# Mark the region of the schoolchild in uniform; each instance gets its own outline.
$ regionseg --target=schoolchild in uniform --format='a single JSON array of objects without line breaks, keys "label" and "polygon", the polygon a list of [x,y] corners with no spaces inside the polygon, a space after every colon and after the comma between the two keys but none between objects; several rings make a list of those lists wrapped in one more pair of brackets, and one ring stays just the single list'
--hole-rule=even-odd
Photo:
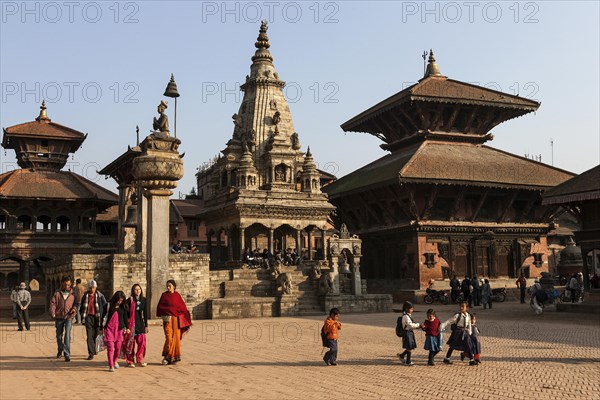
[{"label": "schoolchild in uniform", "polygon": [[402,347],[405,349],[404,352],[397,354],[401,360],[404,360],[404,357],[406,357],[405,365],[410,366],[415,365],[411,361],[411,354],[412,350],[416,348],[416,343],[414,331],[412,330],[421,328],[421,325],[419,323],[415,323],[412,318],[412,314],[414,310],[413,304],[407,301],[403,306],[402,327],[404,332],[402,338]]},{"label": "schoolchild in uniform", "polygon": [[460,311],[443,323],[444,327],[451,323],[452,332],[447,343],[450,347],[443,361],[446,364],[453,364],[450,360],[453,350],[459,350],[465,353],[465,355],[470,360],[469,365],[473,366],[477,364],[474,358],[473,344],[471,339],[472,329],[472,324],[471,317],[468,311],[468,306],[466,302],[462,302],[460,305]]},{"label": "schoolchild in uniform", "polygon": [[441,321],[437,317],[435,312],[432,308],[427,311],[427,318],[422,325],[422,329],[426,332],[426,338],[424,348],[425,350],[429,350],[428,363],[429,367],[434,365],[434,358],[442,349],[443,344],[442,342]]}]

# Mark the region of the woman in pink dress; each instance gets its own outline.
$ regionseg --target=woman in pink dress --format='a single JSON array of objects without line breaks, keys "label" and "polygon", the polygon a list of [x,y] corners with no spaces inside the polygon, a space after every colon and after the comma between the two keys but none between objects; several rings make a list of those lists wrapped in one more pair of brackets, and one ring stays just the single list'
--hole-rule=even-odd
[{"label": "woman in pink dress", "polygon": [[129,317],[124,307],[126,298],[123,291],[117,291],[112,297],[109,302],[108,311],[106,321],[104,328],[104,341],[107,347],[107,355],[109,367],[109,371],[112,372],[119,368],[118,360],[125,334],[129,333]]}]

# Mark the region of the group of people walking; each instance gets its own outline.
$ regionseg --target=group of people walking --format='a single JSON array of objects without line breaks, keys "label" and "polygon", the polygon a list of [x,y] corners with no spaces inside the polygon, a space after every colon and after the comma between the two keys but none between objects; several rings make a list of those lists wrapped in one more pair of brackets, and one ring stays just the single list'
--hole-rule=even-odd
[{"label": "group of people walking", "polygon": [[479,280],[475,274],[472,278],[466,275],[462,282],[454,275],[450,281],[451,293],[451,299],[453,303],[467,302],[470,307],[483,305],[483,309],[492,308],[492,290],[490,284],[489,279],[485,278]]},{"label": "group of people walking", "polygon": [[[61,280],[61,288],[55,292],[50,301],[50,316],[55,320],[57,347],[58,347],[57,358],[64,356],[66,363],[71,360],[70,341],[73,319],[85,326],[87,339],[88,360],[92,360],[99,351],[106,347],[109,371],[113,372],[119,368],[118,358],[125,359],[128,367],[146,367],[146,335],[148,331],[148,303],[139,284],[133,284],[128,299],[123,291],[116,291],[108,302],[105,297],[98,289],[97,281],[90,280],[85,291],[71,289],[71,279],[67,276]],[[167,283],[167,290],[162,294],[157,307],[157,316],[162,318],[165,341],[162,352],[164,365],[174,364],[181,360],[181,340],[184,334],[191,326],[191,316],[181,296],[176,290],[176,282],[170,279]]]}]

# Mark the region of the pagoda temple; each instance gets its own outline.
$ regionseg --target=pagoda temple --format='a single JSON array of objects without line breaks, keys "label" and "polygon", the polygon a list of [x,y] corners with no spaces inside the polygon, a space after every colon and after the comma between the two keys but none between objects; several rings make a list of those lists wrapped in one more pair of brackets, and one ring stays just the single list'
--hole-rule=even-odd
[{"label": "pagoda temple", "polygon": [[[211,166],[197,173],[198,194],[204,201],[204,209],[200,217],[206,225],[208,252],[215,245],[221,249],[226,235],[227,241],[227,260],[239,260],[244,249],[267,248],[271,253],[293,247],[301,254],[304,242],[306,246],[306,258],[313,259],[313,233],[324,239],[329,215],[335,208],[327,201],[327,195],[321,192],[321,177],[310,150],[302,152],[298,134],[295,130],[289,106],[283,94],[284,83],[274,68],[267,31],[267,24],[263,20],[255,46],[257,50],[252,58],[250,72],[241,88],[244,94],[240,109],[232,117],[234,125],[233,134],[219,158]],[[223,261],[221,251],[216,251],[216,262]],[[324,248],[322,240],[320,248]]]},{"label": "pagoda temple", "polygon": [[571,173],[485,145],[493,138],[491,130],[500,123],[535,111],[541,106],[538,102],[451,79],[442,75],[431,51],[425,74],[420,81],[375,105],[341,125],[344,132],[366,132],[384,141],[381,146],[389,154],[343,177],[324,188],[337,210],[338,216],[363,239],[362,276],[368,278],[370,292],[423,288],[430,279],[471,276],[498,278],[515,278],[522,270],[530,277],[536,277],[548,270],[546,237],[555,207],[544,207],[541,203],[543,192],[573,177]]},{"label": "pagoda temple", "polygon": [[47,114],[46,106],[43,101],[39,116],[33,121],[5,128],[2,145],[6,149],[14,149],[19,168],[0,174],[0,286],[7,287],[22,281],[28,282],[35,278],[42,288],[47,287],[48,293],[59,285],[58,281],[46,282],[44,269],[40,261],[49,261],[65,255],[115,252],[116,238],[97,220],[97,216],[116,204],[118,199],[114,193],[73,172],[63,170],[71,153],[77,152],[87,135],[78,131],[51,121]]}]

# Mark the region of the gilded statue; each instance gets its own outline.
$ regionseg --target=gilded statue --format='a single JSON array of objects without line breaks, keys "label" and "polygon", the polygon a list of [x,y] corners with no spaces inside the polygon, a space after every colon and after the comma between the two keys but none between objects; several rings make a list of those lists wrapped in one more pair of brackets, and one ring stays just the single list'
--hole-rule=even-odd
[{"label": "gilded statue", "polygon": [[157,112],[159,113],[159,118],[154,117],[153,122],[153,127],[154,131],[153,134],[158,137],[163,138],[169,137],[169,132],[168,117],[164,112],[168,106],[165,101],[161,101],[157,108]]}]

